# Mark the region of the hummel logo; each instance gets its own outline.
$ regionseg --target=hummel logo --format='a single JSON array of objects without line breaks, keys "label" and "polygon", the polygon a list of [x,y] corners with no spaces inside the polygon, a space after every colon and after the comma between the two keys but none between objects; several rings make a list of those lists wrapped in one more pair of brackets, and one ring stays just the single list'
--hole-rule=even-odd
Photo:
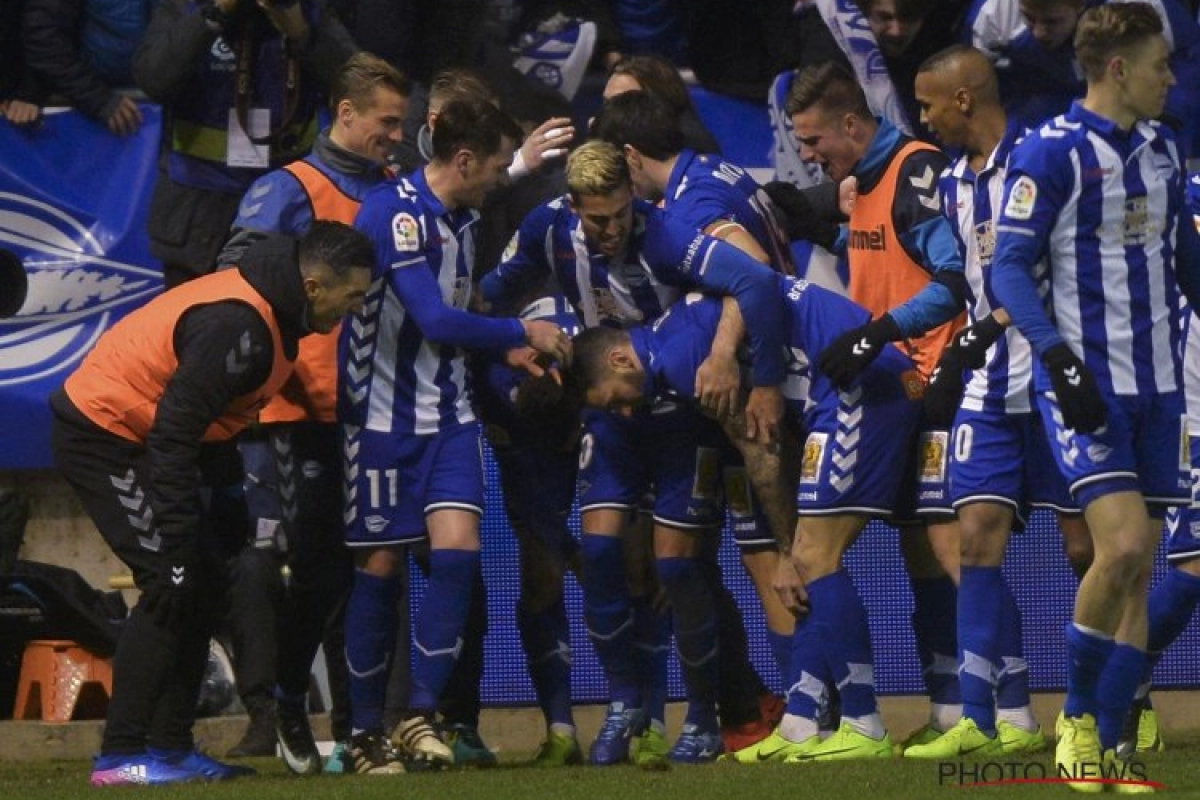
[{"label": "hummel logo", "polygon": [[186,578],[185,568],[181,566],[171,567],[171,582],[177,586],[182,584]]},{"label": "hummel logo", "polygon": [[856,343],[852,349],[855,355],[863,355],[870,352],[873,348],[870,341],[865,336]]},{"label": "hummel logo", "polygon": [[1064,369],[1063,373],[1066,378],[1068,383],[1072,386],[1079,386],[1081,382],[1081,375],[1080,375],[1077,367],[1073,366]]}]

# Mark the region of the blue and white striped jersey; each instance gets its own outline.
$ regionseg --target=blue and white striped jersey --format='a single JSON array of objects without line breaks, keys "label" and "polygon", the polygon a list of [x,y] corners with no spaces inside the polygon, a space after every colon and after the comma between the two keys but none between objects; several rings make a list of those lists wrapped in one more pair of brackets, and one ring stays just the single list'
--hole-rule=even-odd
[{"label": "blue and white striped jersey", "polygon": [[506,306],[542,286],[548,277],[553,277],[565,297],[569,300],[586,327],[606,326],[623,328],[655,320],[679,295],[679,288],[661,282],[640,257],[651,204],[634,200],[633,222],[626,253],[611,258],[589,246],[583,233],[581,221],[571,208],[566,195],[541,204],[527,216],[510,242],[499,265],[480,282],[485,299],[494,305]]},{"label": "blue and white striped jersey", "polygon": [[755,180],[742,168],[716,156],[685,149],[679,153],[666,187],[663,206],[668,215],[697,230],[703,230],[712,223],[722,220],[733,221],[745,228],[769,256],[773,269],[788,274],[796,274],[788,238],[776,220],[770,199]]},{"label": "blue and white striped jersey", "polygon": [[[1007,162],[1012,149],[1021,135],[1021,128],[1011,125],[978,174],[971,169],[968,155],[960,156],[939,179],[943,211],[950,220],[964,256],[965,272],[973,297],[973,305],[970,310],[973,322],[983,319],[999,306],[992,292],[988,279],[995,242],[995,227],[1002,201]],[[986,410],[1003,413],[1025,413],[1031,410],[1029,387],[1032,371],[1032,354],[1028,341],[1012,326],[989,349],[984,368],[973,371],[964,393],[962,407],[976,411]]]},{"label": "blue and white striped jersey", "polygon": [[339,358],[339,421],[376,431],[400,434],[430,435],[475,421],[463,348],[504,348],[524,343],[524,328],[517,319],[493,319],[466,312],[472,290],[471,269],[474,259],[474,229],[479,213],[471,209],[448,210],[430,189],[422,169],[399,181],[386,183],[367,193],[355,223],[375,244],[377,264],[363,310],[351,317],[342,329]]},{"label": "blue and white striped jersey", "polygon": [[[1179,292],[1175,264],[1177,234],[1184,197],[1184,179],[1172,134],[1158,122],[1139,121],[1128,134],[1076,102],[1070,111],[1027,136],[1010,157],[993,270],[993,289],[1038,352],[1064,339],[1084,360],[1102,389],[1114,395],[1152,395],[1179,389]],[[1031,275],[1057,330],[1051,326],[1021,284],[1021,271]]]},{"label": "blue and white striped jersey", "polygon": [[579,221],[563,197],[535,209],[523,223],[502,264],[480,282],[486,299],[492,304],[508,304],[541,286],[551,274],[588,328],[601,324],[625,327],[655,321],[683,289],[700,289],[737,298],[754,355],[754,379],[757,386],[775,385],[783,379],[782,338],[782,311],[775,299],[775,273],[734,246],[700,233],[640,199],[634,201],[634,221],[624,256],[615,262],[589,249]]}]

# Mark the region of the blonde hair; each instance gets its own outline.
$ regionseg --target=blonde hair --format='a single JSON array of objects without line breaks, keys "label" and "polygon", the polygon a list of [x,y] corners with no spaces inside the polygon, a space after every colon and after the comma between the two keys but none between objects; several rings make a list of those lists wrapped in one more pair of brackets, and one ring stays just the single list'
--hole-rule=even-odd
[{"label": "blonde hair", "polygon": [[607,195],[620,188],[630,186],[631,182],[628,167],[623,154],[613,144],[598,140],[592,140],[580,146],[568,156],[566,167],[566,179],[570,195],[576,200],[583,196]]}]

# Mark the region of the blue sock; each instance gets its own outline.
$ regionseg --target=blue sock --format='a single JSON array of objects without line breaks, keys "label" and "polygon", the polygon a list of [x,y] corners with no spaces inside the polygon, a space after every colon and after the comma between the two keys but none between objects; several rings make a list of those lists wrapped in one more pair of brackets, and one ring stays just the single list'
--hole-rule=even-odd
[{"label": "blue sock", "polygon": [[1162,580],[1149,594],[1149,628],[1147,650],[1159,654],[1178,638],[1187,627],[1200,600],[1200,577],[1170,567]]},{"label": "blue sock", "polygon": [[649,596],[633,598],[634,631],[633,636],[638,674],[641,678],[642,707],[648,720],[665,723],[665,708],[667,700],[668,670],[670,657],[671,637],[670,615],[655,608]]},{"label": "blue sock", "polygon": [[454,667],[462,643],[461,639],[480,562],[480,553],[476,551],[445,549],[432,549],[430,553],[430,572],[424,600],[414,619],[414,637],[415,655],[409,710],[428,714],[434,711]]},{"label": "blue sock", "polygon": [[1116,747],[1120,737],[1122,726],[1130,709],[1137,686],[1140,680],[1145,659],[1145,652],[1131,645],[1122,643],[1115,646],[1100,676],[1097,692],[1097,722],[1102,751]]},{"label": "blue sock", "polygon": [[1002,596],[1007,593],[1011,596],[999,567],[977,567],[963,565],[958,590],[958,616],[960,656],[959,678],[963,707],[963,716],[972,719],[981,731],[990,734],[996,730],[995,690],[1000,652],[1000,628],[1002,621]]},{"label": "blue sock", "polygon": [[793,636],[776,632],[768,628],[766,636],[770,651],[777,668],[781,683],[785,684],[785,689],[791,675],[791,666],[793,642]]},{"label": "blue sock", "polygon": [[996,705],[997,709],[1017,709],[1029,706],[1031,702],[1028,677],[1028,664],[1023,654],[1023,643],[1021,613],[1010,587],[1006,581],[1001,599],[1000,646],[1000,670],[997,676]]},{"label": "blue sock", "polygon": [[632,604],[628,587],[620,538],[585,533],[581,536],[580,549],[585,620],[599,661],[609,682],[610,699],[638,709],[643,705],[634,649]]},{"label": "blue sock", "polygon": [[345,652],[348,669],[352,728],[357,731],[380,730],[390,665],[389,660],[395,646],[398,625],[397,598],[402,585],[398,577],[383,578],[356,570],[345,614]]},{"label": "blue sock", "polygon": [[[829,672],[841,695],[842,717],[863,717],[879,712],[874,685],[873,658],[867,612],[848,572],[844,568],[807,585],[812,612],[821,614]],[[824,606],[824,611],[817,612],[818,606]],[[798,656],[794,649],[793,660]]]},{"label": "blue sock", "polygon": [[[1149,626],[1146,657],[1140,684],[1148,685],[1152,683],[1154,669],[1161,659],[1165,649],[1179,637],[1189,624],[1200,598],[1200,578],[1170,566],[1162,581],[1154,587],[1149,596],[1148,622]],[[1147,708],[1153,707],[1148,694],[1143,700]]]},{"label": "blue sock", "polygon": [[688,708],[685,722],[695,724],[703,731],[714,731],[718,728],[716,707],[719,676],[718,643],[714,600],[700,563],[694,558],[663,557],[656,560],[658,575],[672,607],[676,643],[688,701]]},{"label": "blue sock", "polygon": [[1069,717],[1078,717],[1085,713],[1097,715],[1097,690],[1101,674],[1115,646],[1114,639],[1107,637],[1099,637],[1081,630],[1071,621],[1066,627],[1068,666],[1068,689],[1063,713]]},{"label": "blue sock", "polygon": [[931,702],[944,705],[953,705],[962,702],[957,673],[958,658],[957,627],[957,592],[953,580],[946,576],[939,578],[910,580],[915,604],[912,621],[923,677]]},{"label": "blue sock", "polygon": [[520,602],[517,607],[517,624],[527,659],[528,668],[538,701],[548,724],[574,724],[572,709],[570,677],[571,653],[568,622],[562,597],[539,612],[528,612]]},{"label": "blue sock", "polygon": [[827,622],[831,610],[825,602],[819,606],[813,604],[811,612],[797,621],[794,633],[789,639],[791,651],[787,660],[789,672],[783,673],[785,689],[786,713],[815,721],[828,701],[829,687],[833,682],[829,667],[831,656],[825,651],[831,637]]}]

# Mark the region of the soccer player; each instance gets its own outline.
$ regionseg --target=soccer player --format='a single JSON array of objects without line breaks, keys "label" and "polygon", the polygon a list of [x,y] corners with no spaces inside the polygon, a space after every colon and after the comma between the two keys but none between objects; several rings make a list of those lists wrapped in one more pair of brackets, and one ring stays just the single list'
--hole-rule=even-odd
[{"label": "soccer player", "polygon": [[[660,202],[669,217],[727,241],[784,273],[795,274],[787,236],[780,228],[768,196],[744,169],[720,158],[686,149],[673,112],[662,100],[644,91],[629,91],[608,99],[592,122],[592,135],[620,147],[629,167],[635,193],[641,198]],[[782,675],[788,672],[786,664],[794,621],[771,587],[778,557],[767,521],[754,510],[758,505],[745,481],[745,467],[732,443],[722,450],[728,498],[747,497],[749,509],[731,503],[734,536],[766,612],[768,635]],[[754,683],[765,697],[766,691],[750,673],[740,614],[719,624],[719,655],[724,675],[721,685],[722,726],[729,749],[740,749],[769,734],[778,718],[760,719]],[[713,353],[697,377],[696,394],[704,411],[719,417],[739,410],[741,387],[733,350]],[[720,340],[736,344],[742,336],[741,320],[728,314],[725,322],[736,326]],[[700,549],[694,547],[682,557],[696,558]],[[701,652],[711,652],[717,643],[701,647]],[[720,582],[712,590],[728,594]]]},{"label": "soccer player", "polygon": [[142,593],[120,637],[114,661],[114,683],[101,749],[90,778],[93,785],[152,784],[236,778],[254,770],[222,764],[195,750],[192,729],[211,636],[225,611],[228,588],[224,562],[244,543],[244,527],[215,519],[205,501],[208,487],[240,483],[240,464],[230,440],[247,426],[290,376],[301,336],[329,332],[347,312],[361,307],[375,256],[368,240],[347,225],[322,221],[298,241],[278,235],[265,239],[243,254],[238,267],[202,277],[160,295],[109,330],[50,401],[55,417],[53,444],[56,461],[113,551],[131,568]]},{"label": "soccer player", "polygon": [[[230,626],[245,629],[239,642],[267,639],[277,630],[278,647],[268,651],[274,693],[266,706],[278,722],[271,725],[269,754],[273,756],[277,737],[287,767],[298,774],[316,774],[322,767],[308,719],[306,703],[311,665],[329,622],[338,631],[324,649],[340,665],[329,666],[332,674],[344,673],[339,619],[330,620],[331,610],[342,607],[352,570],[342,528],[341,461],[336,414],[337,348],[339,327],[328,333],[306,337],[301,343],[295,371],[284,388],[259,414],[261,438],[239,445],[251,482],[247,492],[258,533],[283,524],[287,563],[291,571],[289,591],[281,593],[277,624],[273,608],[236,610]],[[236,263],[248,247],[271,232],[301,235],[319,218],[352,224],[364,194],[387,178],[386,158],[401,136],[411,85],[395,68],[376,56],[359,52],[342,67],[332,86],[334,121],[318,135],[312,154],[258,179],[248,190],[218,264]],[[349,705],[339,698],[334,737],[344,751],[350,730],[341,730]],[[252,722],[241,746],[248,745],[262,709],[262,699],[244,696]],[[327,766],[336,770],[342,766],[341,757],[331,757]],[[243,648],[234,646],[240,662]]]},{"label": "soccer player", "polygon": [[[890,121],[872,116],[860,86],[844,68],[831,64],[807,68],[796,79],[787,105],[803,158],[820,165],[839,186],[847,177],[857,181],[857,199],[834,249],[848,253],[850,279],[849,296],[873,314],[874,320],[837,338],[817,358],[817,367],[841,387],[849,386],[887,342],[894,342],[915,361],[926,378],[933,372],[944,346],[961,324],[967,291],[962,259],[950,224],[940,212],[936,178],[947,165],[947,158],[933,147],[904,136]],[[921,478],[897,515],[904,521],[913,505],[925,524],[906,529],[899,539],[914,593],[913,627],[931,704],[930,723],[908,738],[908,744],[932,737],[956,723],[960,715],[958,683],[954,668],[957,650],[953,618],[959,554],[958,532],[946,492],[945,475],[948,432],[925,427],[913,447]],[[833,551],[844,545],[830,541]]]},{"label": "soccer player", "polygon": [[[497,463],[506,514],[517,541],[520,559],[520,595],[516,609],[516,623],[533,687],[546,723],[546,735],[531,763],[542,768],[582,764],[583,754],[577,738],[572,706],[570,675],[572,653],[563,590],[566,570],[578,571],[578,543],[566,524],[575,495],[579,458],[580,428],[577,409],[566,401],[558,364],[539,376],[512,367],[497,358],[485,358],[475,362],[477,396],[485,431]],[[546,296],[533,301],[520,311],[520,318],[552,320],[572,336],[582,328],[571,305],[561,296]]]},{"label": "soccer player", "polygon": [[[1121,735],[1119,752],[1161,751],[1165,747],[1158,729],[1157,715],[1149,696],[1153,671],[1164,651],[1186,629],[1200,600],[1200,319],[1193,309],[1188,309],[1183,337],[1183,379],[1190,454],[1192,498],[1189,505],[1171,509],[1166,518],[1168,571],[1163,580],[1151,591],[1148,604],[1147,658],[1143,676]],[[1200,173],[1192,173],[1188,183],[1188,205],[1200,232]]]},{"label": "soccer player", "polygon": [[[1091,529],[1096,556],[1077,592],[1073,621],[1067,626],[1068,690],[1056,755],[1060,771],[1071,776],[1111,758],[1144,663],[1147,629],[1146,589],[1164,506],[1187,503],[1189,482],[1180,448],[1183,407],[1179,354],[1179,289],[1194,307],[1200,296],[1200,237],[1183,211],[1185,182],[1172,132],[1157,121],[1174,81],[1161,19],[1148,4],[1110,3],[1085,11],[1075,32],[1075,51],[1087,78],[1087,94],[1067,112],[1032,134],[1011,154],[992,270],[993,292],[1038,356],[1033,382],[1055,458]],[[1100,783],[1072,782],[1080,791],[1100,791]]]},{"label": "soccer player", "polygon": [[[623,327],[655,319],[678,294],[677,286],[703,286],[737,296],[755,351],[756,382],[763,392],[775,391],[783,375],[781,357],[763,338],[780,336],[771,272],[758,261],[669,218],[633,196],[627,164],[619,150],[604,141],[584,144],[568,159],[568,194],[533,211],[519,229],[510,257],[481,282],[487,301],[501,306],[554,276],[586,327],[601,325]],[[668,554],[667,547],[682,548],[699,529],[715,527],[717,491],[709,476],[715,475],[716,431],[689,409],[665,408],[627,420],[612,414],[588,414],[581,458],[581,504],[584,533],[581,543],[587,620],[612,689],[610,715],[591,751],[592,763],[611,764],[627,758],[630,738],[644,728],[646,716],[661,727],[661,709],[644,709],[628,622],[635,614],[625,578],[620,536],[653,476],[657,491],[654,511],[656,552],[673,560],[679,582],[707,583],[683,559]],[[710,592],[704,600],[675,608],[689,617],[683,630],[711,634],[714,610]],[[715,714],[697,730],[705,739],[696,746],[709,760],[721,752]],[[663,731],[651,726],[652,747],[662,740]],[[702,649],[694,660],[715,668]],[[714,675],[708,671],[704,678],[715,691]],[[755,434],[771,425],[755,422]],[[679,447],[681,441],[695,442],[692,447]]]},{"label": "soccer player", "polygon": [[[945,145],[964,151],[940,180],[943,210],[955,225],[974,299],[973,326],[959,333],[944,354],[926,397],[927,415],[939,426],[953,421],[950,472],[951,498],[960,523],[962,561],[957,614],[963,718],[936,740],[907,748],[904,757],[941,758],[1041,750],[1046,744],[1030,708],[1026,663],[1021,645],[1020,611],[1000,569],[1014,520],[1028,503],[1070,508],[1065,485],[1052,466],[1042,431],[1031,411],[1028,385],[1031,366],[1028,345],[1015,330],[1005,331],[1006,314],[993,307],[986,281],[994,239],[995,212],[1000,204],[1007,158],[1022,131],[1008,121],[1000,103],[995,74],[985,54],[960,44],[934,55],[918,71],[915,89],[924,122]],[[957,414],[966,366],[976,368]]]},{"label": "soccer player", "polygon": [[355,552],[356,570],[346,615],[346,652],[351,675],[352,728],[351,757],[359,772],[391,771],[396,757],[381,728],[389,662],[397,636],[396,599],[401,587],[396,572],[406,544],[429,535],[431,575],[423,604],[415,616],[415,662],[407,716],[393,733],[413,760],[439,767],[451,761],[452,753],[434,733],[430,720],[455,661],[479,563],[479,523],[484,493],[480,430],[473,411],[464,348],[509,349],[527,345],[566,361],[570,340],[555,324],[539,320],[490,319],[467,312],[476,210],[486,193],[504,179],[521,131],[491,104],[451,102],[442,108],[433,135],[434,157],[430,164],[400,182],[383,184],[367,194],[355,222],[373,241],[380,261],[364,309],[343,326],[339,364],[339,411],[345,460],[347,542]]},{"label": "soccer player", "polygon": [[[852,544],[871,517],[891,512],[920,408],[913,400],[923,387],[912,361],[889,345],[847,390],[838,389],[827,376],[810,369],[811,356],[843,332],[862,324],[870,315],[848,299],[801,280],[779,276],[778,301],[785,310],[786,342],[790,355],[788,403],[808,433],[803,450],[798,499],[800,522],[795,530],[777,530],[781,558],[774,582],[786,607],[799,617],[792,641],[787,712],[778,728],[765,739],[726,757],[741,763],[801,762],[892,756],[892,743],[882,725],[874,692],[870,636],[865,608],[840,560],[845,548],[836,550],[828,542]],[[629,410],[655,394],[687,399],[717,329],[720,305],[716,300],[689,293],[652,326],[625,331],[587,330],[576,339],[578,359],[571,373],[588,406]],[[817,721],[830,685],[840,688],[843,726],[830,737],[821,738]],[[742,441],[749,464],[768,457],[761,445]],[[786,483],[778,470],[766,477],[767,482]]]}]

